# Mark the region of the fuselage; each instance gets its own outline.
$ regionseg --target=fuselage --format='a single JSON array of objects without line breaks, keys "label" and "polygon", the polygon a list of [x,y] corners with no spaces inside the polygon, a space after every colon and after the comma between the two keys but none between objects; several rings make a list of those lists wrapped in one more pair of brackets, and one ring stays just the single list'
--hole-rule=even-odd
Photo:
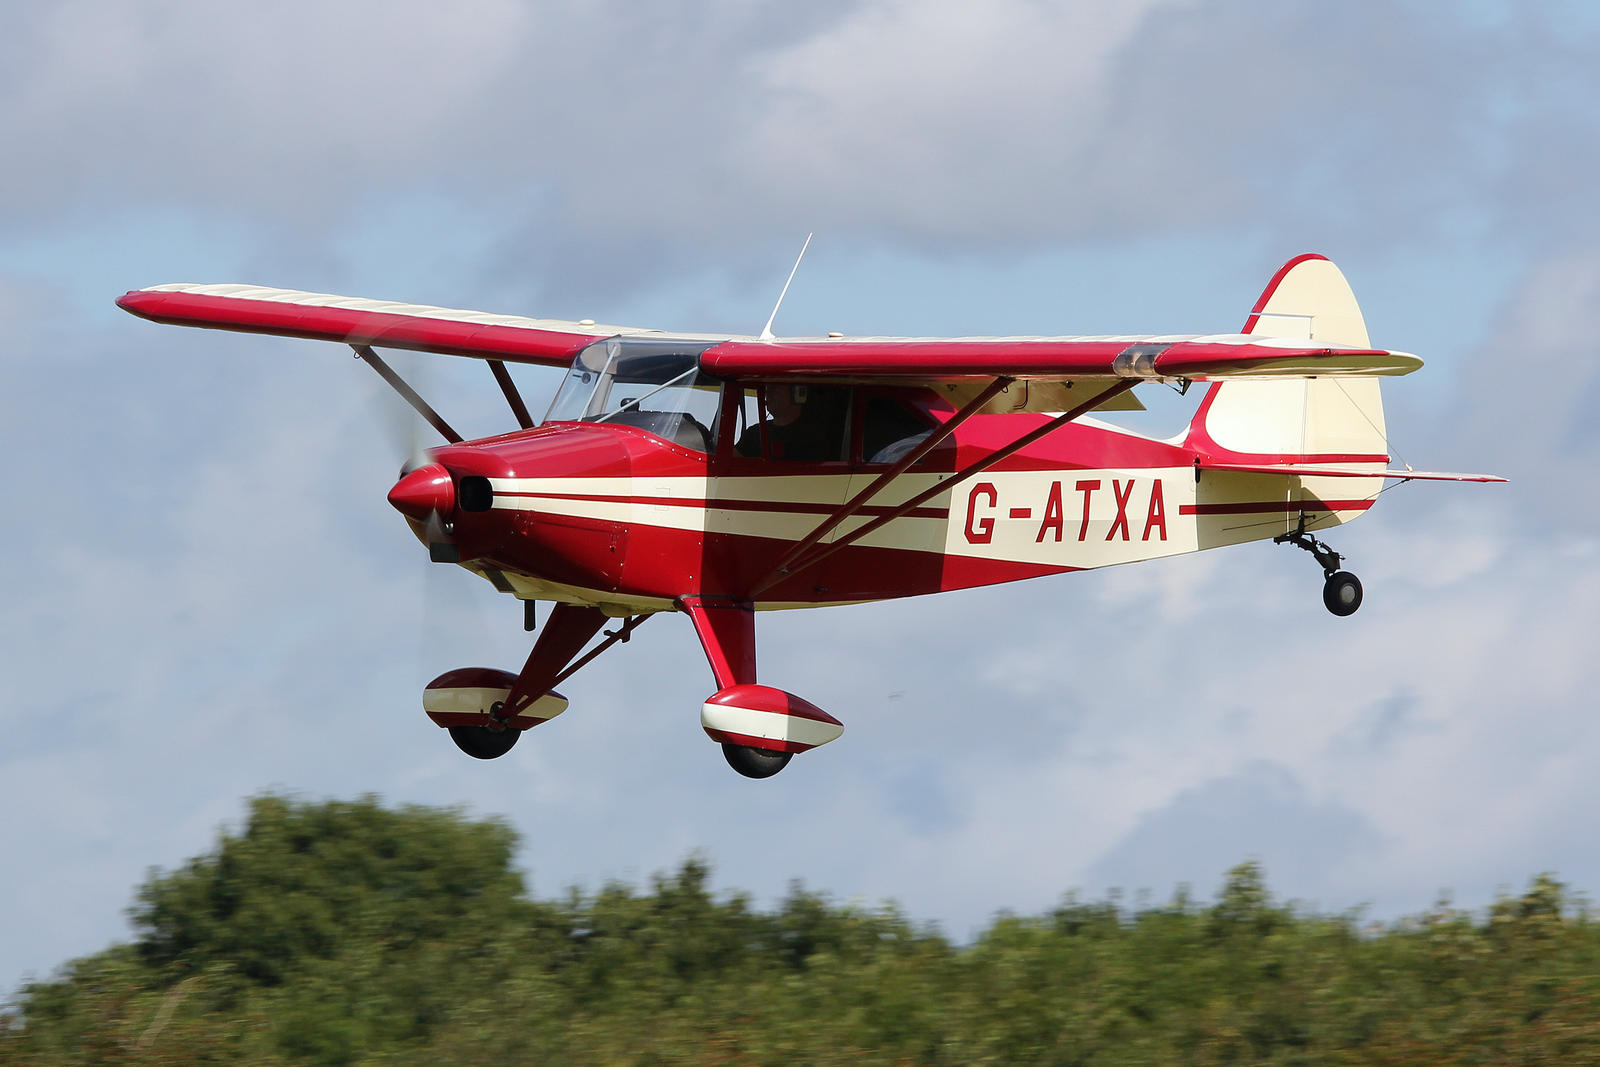
[{"label": "fuselage", "polygon": [[[1069,423],[991,467],[947,488],[816,563],[768,580],[798,542],[894,465],[863,450],[871,391],[864,390],[853,401],[836,459],[780,459],[739,453],[734,402],[724,400],[715,426],[707,418],[705,452],[638,425],[572,420],[432,451],[472,510],[458,505],[449,520],[461,563],[517,597],[595,605],[618,615],[669,609],[683,595],[726,598],[768,610],[918,595],[1141,560],[1273,537],[1306,513],[1319,528],[1350,519],[1371,505],[1366,479],[1326,479],[1198,470],[1204,449],[1187,439],[1160,441],[1089,420]],[[1043,414],[990,414],[974,416],[818,542],[824,550],[1050,419]],[[932,428],[954,415],[955,409],[930,390],[896,397]]]}]

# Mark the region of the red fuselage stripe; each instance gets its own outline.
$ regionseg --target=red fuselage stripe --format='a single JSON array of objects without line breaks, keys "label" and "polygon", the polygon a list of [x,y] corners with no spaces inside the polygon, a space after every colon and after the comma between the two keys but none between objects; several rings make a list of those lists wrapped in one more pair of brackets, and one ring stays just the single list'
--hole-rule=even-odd
[{"label": "red fuselage stripe", "polygon": [[[496,493],[497,498],[547,499],[603,503],[625,503],[641,505],[672,506],[731,511],[773,513],[831,514],[838,510],[840,504],[752,500],[687,498],[646,496],[524,492],[506,491]],[[911,517],[941,519],[948,518],[948,508],[916,508],[908,513]],[[862,507],[858,513],[869,515],[888,514],[894,509],[889,506]]]}]

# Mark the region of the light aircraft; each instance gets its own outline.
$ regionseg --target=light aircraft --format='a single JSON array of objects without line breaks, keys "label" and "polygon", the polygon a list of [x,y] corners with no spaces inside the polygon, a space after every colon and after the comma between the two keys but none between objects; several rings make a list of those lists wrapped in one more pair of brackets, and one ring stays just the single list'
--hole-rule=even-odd
[{"label": "light aircraft", "polygon": [[[703,646],[718,688],[702,705],[701,725],[739,774],[764,779],[802,752],[840,737],[841,721],[793,693],[757,682],[755,612],[909,597],[1267,540],[1308,550],[1323,571],[1326,609],[1343,617],[1361,606],[1362,585],[1317,533],[1367,512],[1389,479],[1504,480],[1497,477],[1391,469],[1379,380],[1419,369],[1416,356],[1372,347],[1352,289],[1331,261],[1313,253],[1292,258],[1271,279],[1237,335],[960,338],[773,337],[706,335],[480,313],[234,284],[172,284],[128,292],[117,304],[152,321],[347,343],[449,441],[406,469],[387,495],[435,560],[460,565],[525,603],[525,626],[533,630],[535,602],[553,604],[520,673],[475,667],[447,671],[424,688],[424,712],[470,757],[501,757],[526,731],[566,710],[555,686],[659,612],[686,614]],[[374,351],[378,346],[484,359],[521,428],[467,442]],[[1096,414],[1140,408],[1136,386],[1209,383],[1190,424],[1164,441],[1100,422]],[[536,425],[507,369],[507,361],[567,369],[543,420]],[[586,652],[609,619],[620,622]]]}]

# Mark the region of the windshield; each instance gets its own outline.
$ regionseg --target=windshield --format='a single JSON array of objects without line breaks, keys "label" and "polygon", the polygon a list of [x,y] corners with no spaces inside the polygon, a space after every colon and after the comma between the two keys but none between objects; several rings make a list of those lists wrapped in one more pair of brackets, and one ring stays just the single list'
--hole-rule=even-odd
[{"label": "windshield", "polygon": [[715,441],[715,427],[721,399],[722,382],[699,373],[699,355],[710,343],[645,341],[615,338],[594,343],[578,353],[545,418],[546,423],[564,421],[607,422],[638,427],[697,451],[709,452]]}]

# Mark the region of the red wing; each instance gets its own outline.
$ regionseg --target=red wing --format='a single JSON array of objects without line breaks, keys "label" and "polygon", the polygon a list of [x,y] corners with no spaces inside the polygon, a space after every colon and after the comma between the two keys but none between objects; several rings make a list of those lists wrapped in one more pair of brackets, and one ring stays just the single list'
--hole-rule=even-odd
[{"label": "red wing", "polygon": [[[696,340],[721,342],[703,353],[702,367],[719,376],[758,379],[887,380],[905,384],[971,381],[1005,377],[1022,379],[1287,377],[1404,374],[1421,367],[1421,360],[1403,353],[1250,335],[1182,337],[934,338],[882,338],[769,341],[702,335]],[[409,349],[480,358],[564,366],[582,348],[596,339],[621,335],[669,337],[656,331],[561,320],[537,319],[234,284],[206,285],[176,284],[129,292],[116,302],[128,312],[163,323]]]},{"label": "red wing", "polygon": [[177,284],[132,291],[116,301],[120,307],[136,315],[162,323],[407,349],[505,361],[566,366],[578,350],[596,339],[624,334],[652,334],[656,331],[559,320],[537,319],[234,284],[206,285]]},{"label": "red wing", "polygon": [[800,340],[765,342],[733,338],[713,347],[701,355],[704,369],[719,376],[746,378],[940,383],[1009,377],[1022,379],[1159,378],[1203,380],[1244,377],[1384,376],[1411,373],[1423,364],[1417,357],[1401,352],[1247,335],[1216,335],[1187,337],[911,338]]}]

